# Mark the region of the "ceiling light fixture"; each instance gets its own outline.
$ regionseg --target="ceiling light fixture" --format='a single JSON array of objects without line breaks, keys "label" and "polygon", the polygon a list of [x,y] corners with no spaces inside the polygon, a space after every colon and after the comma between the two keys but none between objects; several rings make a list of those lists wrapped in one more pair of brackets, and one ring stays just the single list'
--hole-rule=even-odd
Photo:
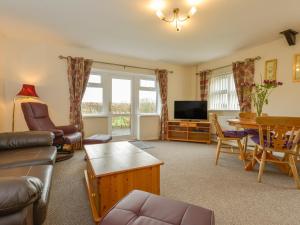
[{"label": "ceiling light fixture", "polygon": [[183,16],[181,15],[180,14],[180,9],[178,8],[174,8],[173,11],[173,15],[170,17],[166,17],[164,13],[163,12],[164,7],[165,9],[166,4],[165,0],[153,0],[151,5],[152,7],[156,12],[157,17],[164,21],[169,23],[173,25],[176,29],[178,31],[180,31],[182,28],[185,22],[191,18],[197,11],[197,7],[196,6],[202,1],[200,0],[187,0],[188,3],[191,7],[187,14]]}]

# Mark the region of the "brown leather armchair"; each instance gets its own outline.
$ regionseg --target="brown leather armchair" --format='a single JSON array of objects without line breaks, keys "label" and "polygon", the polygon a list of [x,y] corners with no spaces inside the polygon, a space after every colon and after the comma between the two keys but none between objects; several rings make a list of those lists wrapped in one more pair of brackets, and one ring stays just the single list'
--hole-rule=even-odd
[{"label": "brown leather armchair", "polygon": [[55,137],[52,145],[58,146],[58,149],[62,149],[63,145],[67,144],[71,145],[82,142],[82,135],[75,126],[71,125],[65,126],[55,126],[51,120],[49,116],[48,110],[48,106],[45,104],[34,102],[24,102],[26,103],[21,103],[21,107],[24,115],[25,120],[29,129],[33,131],[49,131],[54,133]]}]

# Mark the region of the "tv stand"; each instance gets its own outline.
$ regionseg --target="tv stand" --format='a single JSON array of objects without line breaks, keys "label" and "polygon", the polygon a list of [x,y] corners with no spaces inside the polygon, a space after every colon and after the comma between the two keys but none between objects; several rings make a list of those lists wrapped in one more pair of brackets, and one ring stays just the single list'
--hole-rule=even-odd
[{"label": "tv stand", "polygon": [[190,121],[178,120],[174,120],[172,121],[168,121],[168,125],[167,126],[168,130],[167,137],[168,140],[180,141],[195,142],[206,143],[210,144],[211,143],[210,134],[210,127],[211,123],[208,121]]}]

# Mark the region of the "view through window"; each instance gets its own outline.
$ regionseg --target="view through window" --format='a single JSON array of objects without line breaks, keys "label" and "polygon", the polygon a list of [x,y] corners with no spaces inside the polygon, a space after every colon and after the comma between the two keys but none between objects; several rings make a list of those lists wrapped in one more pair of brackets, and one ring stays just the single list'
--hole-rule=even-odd
[{"label": "view through window", "polygon": [[88,83],[82,101],[82,114],[85,115],[98,115],[102,113],[103,111],[103,94],[102,79],[101,75],[95,74],[91,74],[89,77]]},{"label": "view through window", "polygon": [[142,113],[156,113],[157,111],[157,99],[158,95],[157,90],[157,85],[155,80],[145,80],[141,79],[140,81],[139,88],[139,112]]},{"label": "view through window", "polygon": [[214,76],[210,78],[209,87],[209,94],[208,98],[209,102],[209,110],[239,110],[239,104],[236,92],[234,80],[232,72],[228,74],[225,74]]}]

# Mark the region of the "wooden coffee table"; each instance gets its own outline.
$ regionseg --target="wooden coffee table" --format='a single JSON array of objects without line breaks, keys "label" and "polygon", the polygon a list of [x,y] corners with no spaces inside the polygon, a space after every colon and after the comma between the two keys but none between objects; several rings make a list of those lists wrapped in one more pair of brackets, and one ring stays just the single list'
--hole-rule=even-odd
[{"label": "wooden coffee table", "polygon": [[95,223],[98,223],[105,212],[131,191],[135,189],[146,191],[156,194],[160,194],[160,166],[164,163],[151,155],[127,142],[111,142],[111,143],[92,145],[84,145],[87,156],[87,168],[84,173],[92,212]]}]

